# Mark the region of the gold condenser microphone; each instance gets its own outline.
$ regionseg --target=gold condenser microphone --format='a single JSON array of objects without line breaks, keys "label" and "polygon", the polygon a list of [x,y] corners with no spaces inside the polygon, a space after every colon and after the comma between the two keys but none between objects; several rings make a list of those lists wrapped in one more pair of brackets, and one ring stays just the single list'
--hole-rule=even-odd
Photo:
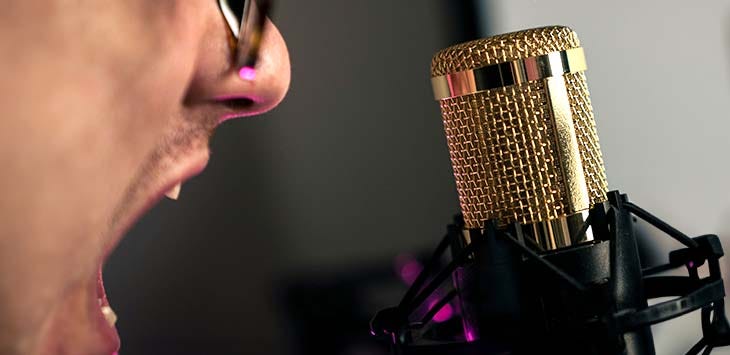
[{"label": "gold condenser microphone", "polygon": [[499,226],[519,222],[525,236],[533,240],[538,248],[547,251],[570,246],[593,239],[589,230],[581,240],[574,240],[592,206],[606,201],[607,182],[585,75],[586,65],[583,49],[575,32],[564,26],[552,26],[515,32],[455,45],[439,52],[432,58],[431,77],[434,94],[440,106],[461,207],[468,239],[468,229],[481,229],[487,220],[496,220]]},{"label": "gold condenser microphone", "polygon": [[[380,311],[371,322],[371,333],[388,337],[396,354],[594,354],[655,355],[651,326],[702,308],[702,337],[687,354],[709,353],[713,347],[730,345],[730,326],[724,314],[724,291],[719,260],[724,254],[717,235],[705,235],[691,238],[628,200],[628,196],[616,190],[609,193],[585,75],[586,60],[576,33],[565,26],[552,26],[509,33],[452,46],[437,53],[432,59],[431,78],[435,98],[439,102],[463,217],[456,217],[429,261],[397,306]],[[684,246],[669,253],[669,263],[643,268],[631,218],[642,219]],[[426,327],[438,310],[453,299],[458,302],[459,320]],[[656,276],[674,268],[687,268],[687,276]],[[451,249],[451,261],[436,273],[446,249]],[[707,262],[710,275],[701,279],[697,267]],[[415,312],[426,304],[437,304],[423,316]],[[673,298],[649,305],[648,299]],[[451,286],[442,285],[451,276]]]}]

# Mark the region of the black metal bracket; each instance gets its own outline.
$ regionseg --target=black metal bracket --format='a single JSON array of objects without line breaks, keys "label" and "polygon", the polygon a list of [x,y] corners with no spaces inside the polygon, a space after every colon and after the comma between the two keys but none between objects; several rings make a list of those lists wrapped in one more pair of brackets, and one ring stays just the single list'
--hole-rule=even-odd
[{"label": "black metal bracket", "polygon": [[[724,288],[719,264],[719,260],[724,254],[719,238],[715,235],[707,235],[691,238],[628,200],[627,196],[611,190],[608,194],[607,206],[599,206],[591,210],[591,215],[582,227],[579,234],[583,234],[591,227],[596,231],[604,231],[611,243],[609,294],[619,299],[623,289],[631,287],[631,282],[643,282],[644,302],[648,299],[673,296],[677,298],[649,306],[638,307],[620,302],[606,312],[584,320],[584,326],[604,332],[603,337],[617,339],[622,334],[644,327],[678,317],[692,311],[701,309],[703,337],[686,354],[708,353],[715,347],[730,345],[730,327],[724,311]],[[415,321],[410,321],[413,312],[461,265],[465,264],[486,238],[502,238],[543,271],[568,285],[579,294],[593,292],[592,285],[585,285],[532,249],[520,237],[512,234],[515,228],[497,228],[495,221],[487,221],[483,229],[473,231],[478,237],[458,252],[446,266],[438,271],[439,261],[445,252],[461,235],[463,223],[457,215],[454,224],[449,225],[446,234],[421,273],[407,292],[398,306],[382,310],[371,321],[371,332],[375,335],[387,338],[396,347],[406,347],[413,344],[412,330],[424,328],[438,311],[455,297],[460,297],[456,291],[450,292],[421,318]],[[641,278],[622,284],[618,282],[627,271],[616,261],[626,257],[625,251],[631,249],[622,247],[623,237],[616,232],[631,226],[625,226],[629,213],[640,218],[681,243],[685,247],[671,252],[667,264],[647,268],[637,273]],[[659,273],[684,266],[688,271],[688,276],[653,276]],[[709,275],[701,279],[698,268],[704,264],[708,265]]]}]

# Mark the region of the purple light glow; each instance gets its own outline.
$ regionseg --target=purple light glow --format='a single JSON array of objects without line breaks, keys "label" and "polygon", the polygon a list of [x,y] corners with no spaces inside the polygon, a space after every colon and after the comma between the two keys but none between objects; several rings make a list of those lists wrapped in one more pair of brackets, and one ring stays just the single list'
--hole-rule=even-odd
[{"label": "purple light glow", "polygon": [[[452,318],[454,314],[454,310],[452,306],[447,303],[436,313],[432,319],[434,322],[439,323],[444,322]],[[438,301],[434,300],[429,303],[428,309],[431,310]]]},{"label": "purple light glow", "polygon": [[466,339],[468,342],[472,342],[476,340],[476,339],[472,331],[470,330],[469,329],[466,333]]},{"label": "purple light glow", "polygon": [[693,261],[689,261],[688,266],[690,268],[694,268],[694,263]]},{"label": "purple light glow", "polygon": [[407,263],[401,268],[400,273],[401,278],[409,285],[413,284],[413,283],[421,271],[423,267],[416,261],[412,261]]},{"label": "purple light glow", "polygon": [[398,275],[407,285],[411,285],[416,279],[423,268],[421,264],[411,255],[406,254],[401,254],[396,257],[395,261],[395,265],[396,271]]},{"label": "purple light glow", "polygon": [[245,66],[240,69],[239,73],[239,77],[244,80],[251,81],[255,80],[256,74],[256,70],[251,67]]}]

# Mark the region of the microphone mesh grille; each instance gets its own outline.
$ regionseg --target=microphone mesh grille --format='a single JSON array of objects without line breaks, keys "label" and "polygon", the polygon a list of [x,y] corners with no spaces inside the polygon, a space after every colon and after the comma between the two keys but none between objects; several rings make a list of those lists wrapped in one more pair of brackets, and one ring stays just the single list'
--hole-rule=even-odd
[{"label": "microphone mesh grille", "polygon": [[485,92],[441,100],[440,104],[444,121],[444,125],[462,211],[467,228],[480,228],[485,220],[493,218],[505,222],[518,221],[523,222],[553,219],[563,214],[566,208],[566,202],[562,192],[564,185],[554,142],[555,136],[549,120],[549,110],[543,82],[536,81]]},{"label": "microphone mesh grille", "polygon": [[605,167],[602,156],[589,93],[586,78],[583,72],[572,74],[568,74],[564,75],[568,92],[569,100],[576,130],[576,134],[590,200],[592,205],[596,203],[605,201],[608,189],[608,185],[605,172]]},{"label": "microphone mesh grille", "polygon": [[576,33],[567,27],[559,26],[551,26],[509,33],[463,43],[441,50],[433,57],[431,67],[431,76],[434,77],[465,70],[531,57],[542,55],[552,52],[580,47],[580,42]]},{"label": "microphone mesh grille", "polygon": [[[555,219],[578,212],[571,206],[569,189],[560,157],[554,114],[546,80],[536,80],[445,99],[439,101],[463,216],[466,228],[481,228],[485,220],[496,219],[503,224],[517,222],[525,224]],[[518,32],[470,42],[445,49],[436,54],[432,63],[432,75],[436,76],[508,61],[579,47],[577,35],[567,27],[549,27]],[[583,72],[563,74],[583,172],[573,172],[584,176],[590,205],[606,201],[607,183],[585,76]]]}]

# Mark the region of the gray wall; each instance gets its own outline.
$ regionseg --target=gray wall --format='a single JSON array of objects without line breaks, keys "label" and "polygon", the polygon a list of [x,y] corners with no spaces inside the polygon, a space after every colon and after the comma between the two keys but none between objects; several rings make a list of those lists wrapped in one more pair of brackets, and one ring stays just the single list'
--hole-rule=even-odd
[{"label": "gray wall", "polygon": [[290,41],[293,75],[290,95],[259,133],[269,141],[272,195],[277,202],[276,218],[279,222],[277,239],[282,257],[288,260],[281,268],[323,267],[360,262],[414,247],[414,242],[428,244],[437,238],[457,207],[447,151],[437,104],[432,98],[430,86],[430,56],[447,43],[440,15],[443,11],[439,1],[421,1],[418,6],[405,2],[381,1],[320,1],[316,3],[289,1],[281,5],[278,18],[284,36]]},{"label": "gray wall", "polygon": [[[721,237],[726,250],[730,249],[730,165],[727,158],[730,150],[730,1],[576,1],[482,0],[484,7],[494,10],[487,17],[491,26],[484,31],[502,32],[553,24],[567,25],[576,30],[586,51],[588,67],[587,75],[610,187],[627,192],[632,200],[690,235],[716,233]],[[699,318],[696,313],[653,327],[658,354],[682,354],[700,337]],[[656,235],[657,250],[667,251],[679,245]],[[723,273],[727,281],[730,272],[726,256]],[[730,354],[730,349],[725,348],[712,354]]]}]

